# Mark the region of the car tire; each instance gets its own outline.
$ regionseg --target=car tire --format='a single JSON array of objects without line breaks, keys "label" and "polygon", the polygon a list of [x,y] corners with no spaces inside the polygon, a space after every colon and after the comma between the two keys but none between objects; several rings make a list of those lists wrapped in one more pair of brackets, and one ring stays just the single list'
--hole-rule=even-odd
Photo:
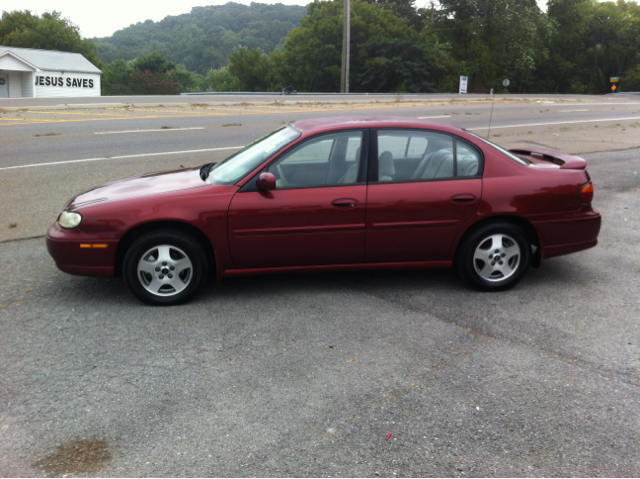
[{"label": "car tire", "polygon": [[501,291],[511,288],[521,280],[528,269],[531,262],[531,243],[526,234],[521,228],[514,224],[506,222],[496,222],[485,225],[474,231],[461,243],[455,262],[455,266],[458,273],[468,284],[481,291]]},{"label": "car tire", "polygon": [[178,230],[165,229],[146,233],[135,240],[128,249],[125,255],[123,265],[123,277],[128,287],[137,298],[148,304],[156,306],[169,306],[183,303],[190,299],[201,289],[208,275],[208,264],[206,255],[201,245],[190,236]]}]

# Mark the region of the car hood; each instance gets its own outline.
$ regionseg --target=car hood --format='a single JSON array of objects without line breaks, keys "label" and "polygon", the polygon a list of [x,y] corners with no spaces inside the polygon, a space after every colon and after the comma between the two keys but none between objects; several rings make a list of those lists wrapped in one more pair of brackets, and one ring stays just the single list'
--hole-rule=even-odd
[{"label": "car hood", "polygon": [[211,186],[202,180],[199,174],[199,167],[179,170],[154,173],[118,180],[88,191],[77,196],[68,203],[65,209],[71,210],[99,203],[137,197],[161,194]]}]

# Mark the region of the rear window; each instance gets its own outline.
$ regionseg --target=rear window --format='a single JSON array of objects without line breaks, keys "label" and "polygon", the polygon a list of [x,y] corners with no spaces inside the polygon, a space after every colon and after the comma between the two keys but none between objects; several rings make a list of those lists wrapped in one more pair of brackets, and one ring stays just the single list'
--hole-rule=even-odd
[{"label": "rear window", "polygon": [[515,161],[523,165],[527,165],[527,166],[531,163],[524,159],[519,157],[511,152],[484,138],[471,132],[467,131],[466,132],[497,150],[504,154]]}]

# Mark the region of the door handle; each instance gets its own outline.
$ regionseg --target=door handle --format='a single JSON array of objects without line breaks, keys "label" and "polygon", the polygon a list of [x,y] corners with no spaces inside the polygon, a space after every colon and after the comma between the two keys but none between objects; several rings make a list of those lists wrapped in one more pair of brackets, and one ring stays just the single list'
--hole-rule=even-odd
[{"label": "door handle", "polygon": [[471,202],[475,200],[476,196],[472,194],[464,193],[466,194],[458,194],[451,197],[451,200],[454,202],[463,203],[467,202]]},{"label": "door handle", "polygon": [[332,201],[332,206],[336,207],[337,208],[354,208],[358,205],[358,201],[356,199],[350,198],[341,198]]}]

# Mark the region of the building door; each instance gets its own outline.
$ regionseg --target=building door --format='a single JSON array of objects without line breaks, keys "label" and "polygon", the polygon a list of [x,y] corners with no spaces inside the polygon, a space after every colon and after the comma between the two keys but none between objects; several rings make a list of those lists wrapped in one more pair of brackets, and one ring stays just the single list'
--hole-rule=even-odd
[{"label": "building door", "polygon": [[9,98],[8,74],[6,73],[0,73],[0,98]]}]

